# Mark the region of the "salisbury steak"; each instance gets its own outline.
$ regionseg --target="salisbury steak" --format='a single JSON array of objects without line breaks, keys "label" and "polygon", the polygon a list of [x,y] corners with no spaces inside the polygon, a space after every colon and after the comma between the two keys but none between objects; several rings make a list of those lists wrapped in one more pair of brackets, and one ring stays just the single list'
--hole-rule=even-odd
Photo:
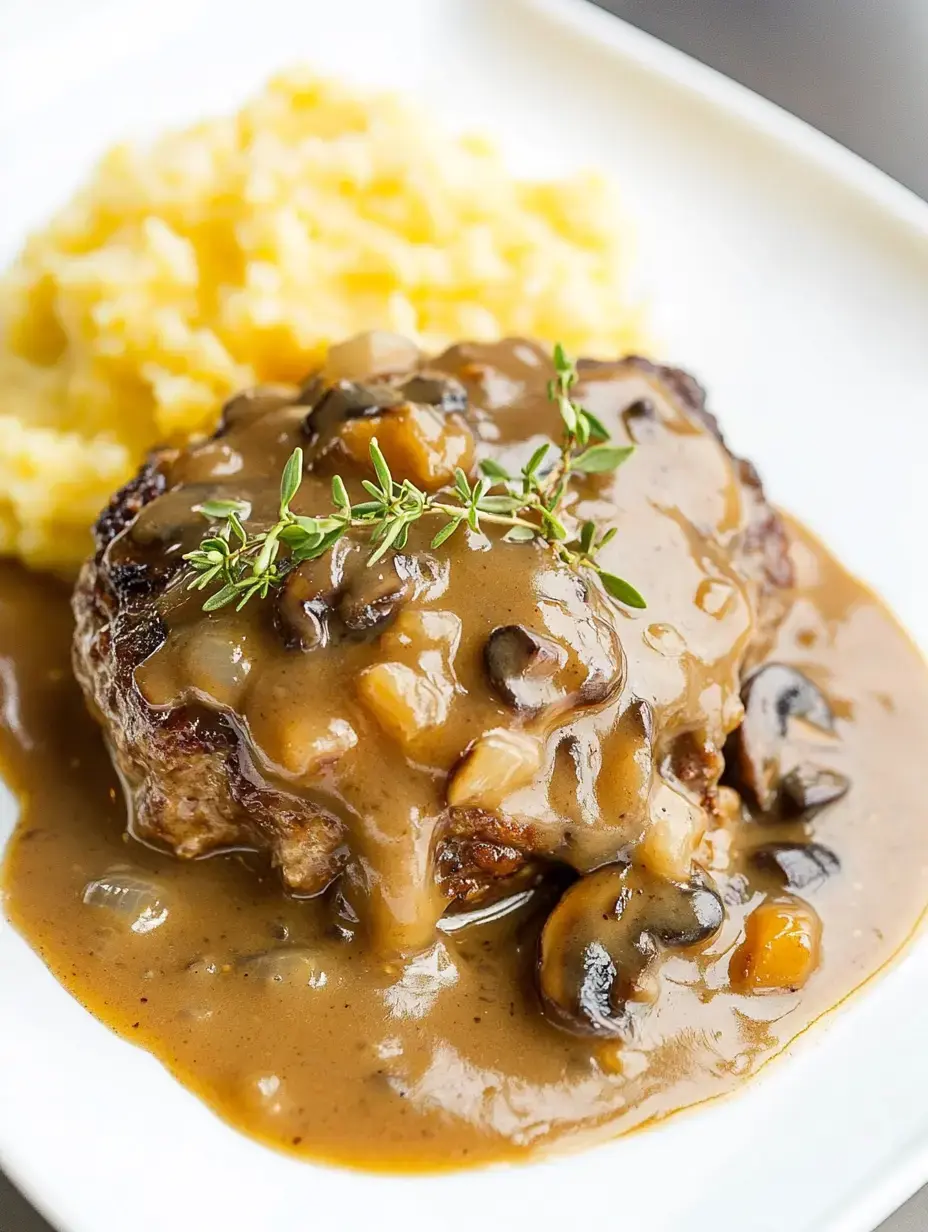
[{"label": "salisbury steak", "polygon": [[321,558],[301,565],[264,598],[206,613],[182,559],[208,532],[200,504],[218,497],[246,501],[245,530],[255,534],[276,522],[280,473],[296,444],[305,450],[305,474],[292,510],[306,516],[331,512],[331,475],[344,475],[352,501],[366,500],[359,481],[372,478],[368,445],[375,434],[395,474],[432,493],[450,486],[456,466],[473,476],[486,456],[516,473],[540,444],[561,436],[559,413],[548,397],[551,360],[532,343],[463,344],[430,361],[401,340],[378,336],[345,343],[303,388],[260,388],[229,402],[212,440],[155,454],[98,519],[95,555],[84,565],[75,593],[75,669],[125,784],[133,833],[188,858],[242,846],[267,852],[291,891],[312,896],[339,879],[339,909],[361,919],[384,948],[411,949],[424,943],[445,908],[531,879],[552,860],[583,872],[628,859],[657,876],[687,880],[705,832],[716,823],[722,747],[743,716],[739,692],[744,673],[762,654],[792,579],[784,531],[751,466],[730,456],[692,378],[641,359],[580,364],[576,398],[603,422],[616,444],[636,444],[636,455],[616,473],[577,475],[563,502],[570,527],[588,519],[617,532],[599,557],[606,570],[631,579],[648,601],[642,612],[609,598],[593,573],[577,574],[545,541],[509,542],[501,525],[462,531],[434,549],[435,520],[413,524],[401,548],[368,566],[368,547],[354,531]]}]

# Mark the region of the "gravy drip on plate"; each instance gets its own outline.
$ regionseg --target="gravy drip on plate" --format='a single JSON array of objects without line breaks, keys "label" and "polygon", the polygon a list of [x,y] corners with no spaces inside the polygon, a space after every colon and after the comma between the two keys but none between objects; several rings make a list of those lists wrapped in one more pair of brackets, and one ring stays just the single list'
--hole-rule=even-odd
[{"label": "gravy drip on plate", "polygon": [[[533,978],[540,926],[557,888],[521,892],[501,915],[456,928],[446,919],[431,943],[403,962],[349,939],[355,927],[349,905],[333,917],[329,901],[287,898],[267,864],[246,852],[181,863],[126,837],[123,792],[69,669],[72,618],[64,588],[6,565],[0,572],[0,744],[6,781],[21,803],[20,821],[7,849],[3,883],[7,915],[68,990],[114,1031],[151,1051],[224,1118],[251,1135],[298,1155],[375,1169],[437,1169],[519,1157],[569,1135],[593,1137],[623,1132],[729,1090],[886,963],[912,933],[928,895],[928,828],[925,824],[922,761],[928,737],[928,675],[921,659],[885,608],[800,527],[790,525],[797,585],[768,657],[798,667],[827,694],[836,722],[831,735],[801,723],[789,736],[795,760],[808,759],[852,779],[850,792],[819,812],[773,824],[742,815],[715,826],[702,853],[726,904],[726,922],[707,949],[666,957],[658,998],[631,1041],[577,1037],[550,1024],[540,1012]],[[801,992],[772,995],[732,989],[746,919],[772,895],[769,875],[752,851],[812,839],[838,858],[800,891],[822,922],[822,961]],[[629,536],[628,570],[651,598],[660,598]]]}]

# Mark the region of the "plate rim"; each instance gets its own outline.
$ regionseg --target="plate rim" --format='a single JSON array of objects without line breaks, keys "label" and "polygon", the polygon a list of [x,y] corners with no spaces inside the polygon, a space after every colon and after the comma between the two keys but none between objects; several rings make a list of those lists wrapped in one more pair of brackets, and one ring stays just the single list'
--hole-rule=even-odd
[{"label": "plate rim", "polygon": [[[726,121],[734,120],[837,185],[883,217],[905,228],[918,243],[928,241],[928,202],[858,154],[777,103],[598,5],[592,0],[507,0],[513,11],[522,8],[645,72],[671,87],[707,104]],[[819,1232],[870,1232],[928,1181],[928,1122],[875,1184],[866,1176],[830,1210]],[[48,50],[71,43],[74,36],[90,36],[105,18],[118,14],[122,28],[128,29],[134,15],[143,13],[152,20],[151,0],[120,4],[104,0],[99,5],[33,38],[11,38],[0,58],[1,64],[12,64],[22,50],[34,66]],[[11,1183],[51,1226],[62,1232],[92,1232],[89,1225],[46,1198],[37,1180],[15,1164],[0,1140],[0,1168]],[[866,982],[867,986],[896,970],[928,931],[928,913],[910,938],[887,964]],[[175,30],[179,15],[203,7],[199,0],[161,0],[162,34]],[[844,1002],[814,1026],[822,1034]],[[15,78],[13,89],[4,94],[4,104],[16,109]],[[847,999],[857,1001],[860,988]],[[148,33],[159,34],[157,25]],[[450,6],[455,0],[440,0]]]},{"label": "plate rim", "polygon": [[928,239],[928,202],[862,156],[789,110],[707,64],[599,6],[597,0],[511,0],[515,4],[532,11],[599,46],[603,46],[671,85],[682,88],[729,118],[736,116],[743,124],[827,175],[879,211],[887,213],[922,239]]}]

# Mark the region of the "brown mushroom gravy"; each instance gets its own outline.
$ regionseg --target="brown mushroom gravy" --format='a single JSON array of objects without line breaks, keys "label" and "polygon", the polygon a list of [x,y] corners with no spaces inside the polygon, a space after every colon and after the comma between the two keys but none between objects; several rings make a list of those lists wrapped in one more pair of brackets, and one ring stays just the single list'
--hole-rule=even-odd
[{"label": "brown mushroom gravy", "polygon": [[[158,624],[133,670],[135,714],[191,716],[210,731],[207,751],[188,736],[187,810],[167,808],[142,770],[138,729],[107,730],[122,782],[68,667],[73,625],[64,589],[5,565],[0,578],[0,735],[5,775],[22,806],[3,870],[6,912],[65,986],[115,1031],[150,1050],[231,1124],[292,1153],[370,1168],[447,1168],[519,1156],[569,1135],[620,1133],[729,1090],[892,958],[917,924],[928,896],[928,851],[919,754],[928,736],[928,673],[891,614],[798,525],[787,523],[788,545],[758,546],[772,525],[753,479],[665,371],[630,363],[583,368],[579,395],[619,442],[636,441],[637,454],[619,473],[577,480],[568,513],[619,528],[604,556],[648,598],[645,612],[626,610],[539,544],[506,543],[493,527],[429,548],[436,525],[413,527],[407,545],[370,569],[356,541],[297,571],[268,599],[206,615],[176,565],[204,533],[195,505],[220,493],[248,499],[254,520],[273,520],[281,465],[301,439],[311,463],[294,508],[309,515],[328,510],[332,469],[356,484],[372,432],[396,471],[434,491],[457,466],[489,454],[516,469],[556,425],[544,392],[548,364],[529,343],[489,348],[461,347],[427,367],[359,373],[343,350],[315,383],[235,400],[216,439],[160,462],[168,481],[105,546],[102,568],[162,568],[152,605]],[[252,794],[205,823],[192,783],[234,759]],[[245,840],[269,798],[277,811]]]}]

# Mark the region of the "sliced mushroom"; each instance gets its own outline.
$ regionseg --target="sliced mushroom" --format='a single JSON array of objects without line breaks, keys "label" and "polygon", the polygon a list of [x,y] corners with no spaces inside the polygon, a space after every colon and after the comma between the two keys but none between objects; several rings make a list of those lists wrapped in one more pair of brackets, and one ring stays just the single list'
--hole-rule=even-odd
[{"label": "sliced mushroom", "polygon": [[834,722],[830,705],[817,686],[794,667],[771,662],[752,675],[743,691],[743,700],[749,708],[781,737],[787,736],[789,718],[799,717],[827,731],[833,730]]},{"label": "sliced mushroom", "polygon": [[658,878],[632,866],[610,865],[580,879],[565,893],[549,917],[542,932],[538,968],[538,981],[543,1003],[556,1022],[574,1032],[622,1034],[628,1030],[631,1003],[653,996],[648,979],[664,948],[688,948],[706,945],[716,936],[724,920],[724,906],[716,889],[701,874],[685,884]]},{"label": "sliced mushroom", "polygon": [[397,555],[385,560],[379,565],[358,573],[347,586],[338,603],[338,614],[347,628],[356,633],[362,633],[378,627],[391,617],[414,592],[414,563],[412,557]]},{"label": "sliced mushroom", "polygon": [[446,413],[454,413],[463,414],[467,408],[467,395],[464,386],[458,381],[451,377],[420,372],[411,378],[401,387],[404,398],[409,402],[432,406]]},{"label": "sliced mushroom", "polygon": [[448,784],[447,797],[450,806],[456,808],[478,808],[490,811],[497,809],[506,796],[529,784],[538,774],[543,758],[543,746],[536,736],[516,730],[502,728],[491,730],[478,737],[465,753],[455,769]]},{"label": "sliced mushroom", "polygon": [[550,701],[562,705],[599,705],[615,695],[624,683],[626,662],[611,608],[599,591],[591,590],[573,570],[561,566],[540,572],[537,581],[537,609],[548,639],[564,653],[548,686]]},{"label": "sliced mushroom", "polygon": [[652,435],[657,425],[658,417],[654,404],[649,398],[642,398],[634,401],[622,412],[622,418],[630,438],[636,443],[642,442]]},{"label": "sliced mushroom", "polygon": [[840,871],[841,865],[838,857],[828,846],[815,842],[798,843],[778,842],[760,847],[751,853],[750,862],[755,868],[774,877],[781,888],[793,891],[798,891],[817,888],[828,878]]},{"label": "sliced mushroom", "polygon": [[304,390],[303,397],[311,407],[304,420],[304,432],[313,440],[330,437],[338,431],[342,424],[351,420],[374,417],[401,404],[405,400],[395,388],[385,383],[365,384],[353,381],[340,380],[328,386],[318,382]]},{"label": "sliced mushroom", "polygon": [[780,783],[781,798],[785,811],[799,815],[812,813],[842,798],[849,791],[850,782],[844,775],[831,770],[804,763],[791,770]]},{"label": "sliced mushroom", "polygon": [[224,404],[221,413],[219,429],[220,434],[242,422],[265,415],[295,402],[300,393],[295,386],[267,384],[252,387],[241,391]]},{"label": "sliced mushroom", "polygon": [[494,629],[484,646],[484,661],[490,683],[508,705],[517,710],[534,711],[557,700],[560,693],[554,678],[557,671],[566,664],[567,651],[557,643],[520,625],[508,625]]},{"label": "sliced mushroom", "polygon": [[275,623],[287,648],[309,651],[323,647],[329,641],[329,625],[335,593],[327,561],[309,561],[300,565],[289,574],[277,593],[275,608]]},{"label": "sliced mushroom", "polygon": [[641,419],[654,418],[656,414],[655,408],[653,402],[647,398],[640,398],[632,402],[622,413],[624,417],[631,419]]},{"label": "sliced mushroom", "polygon": [[413,404],[438,410],[447,414],[461,414],[468,408],[465,388],[453,378],[417,372],[401,385],[375,380],[363,381],[343,378],[327,382],[320,376],[313,377],[300,391],[299,402],[310,407],[304,422],[304,432],[312,439],[331,436],[343,424],[349,421],[380,416],[403,405]]},{"label": "sliced mushroom", "polygon": [[826,732],[834,731],[834,720],[830,705],[818,687],[797,669],[785,664],[771,663],[762,667],[748,679],[742,691],[745,714],[744,721],[731,738],[739,781],[750,792],[761,809],[767,811],[775,805],[781,778],[781,760],[791,718],[801,718]]},{"label": "sliced mushroom", "polygon": [[362,633],[380,627],[397,613],[403,605],[431,588],[439,579],[443,571],[439,562],[427,554],[414,555],[396,552],[376,567],[368,567],[360,555],[353,557],[350,568],[346,568],[345,585],[338,604],[338,615],[345,626],[354,633]]}]

